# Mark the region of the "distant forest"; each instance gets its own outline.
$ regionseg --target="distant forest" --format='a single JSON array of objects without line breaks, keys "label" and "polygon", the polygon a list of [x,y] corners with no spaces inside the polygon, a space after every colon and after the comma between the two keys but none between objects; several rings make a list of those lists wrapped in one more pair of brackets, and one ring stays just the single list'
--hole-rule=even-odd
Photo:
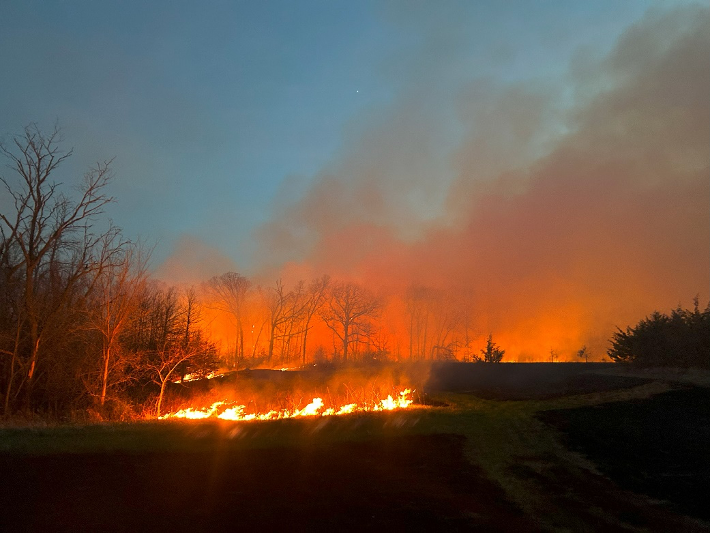
[{"label": "distant forest", "polygon": [[[2,176],[6,199],[0,206],[0,391],[3,415],[38,413],[54,417],[74,417],[89,410],[108,420],[153,411],[170,382],[207,375],[219,369],[240,369],[262,365],[274,368],[319,363],[365,363],[408,360],[501,362],[505,353],[489,335],[474,334],[474,321],[460,295],[413,285],[401,299],[400,314],[406,318],[406,338],[393,339],[381,318],[385,301],[364,286],[323,275],[288,288],[279,280],[271,287],[260,287],[238,273],[228,272],[191,287],[170,286],[150,278],[147,268],[150,252],[142,242],[131,242],[104,215],[104,207],[113,200],[105,191],[112,176],[111,161],[100,162],[85,174],[83,187],[70,196],[53,178],[53,173],[72,153],[60,149],[58,128],[46,134],[33,124],[2,149],[12,177]],[[693,311],[678,309],[667,315],[656,313],[632,328],[615,333],[608,355],[615,361],[648,365],[709,366],[710,307],[701,313],[697,305]],[[232,343],[216,340],[212,332],[228,328]],[[590,353],[583,347],[577,355],[586,362]]]}]

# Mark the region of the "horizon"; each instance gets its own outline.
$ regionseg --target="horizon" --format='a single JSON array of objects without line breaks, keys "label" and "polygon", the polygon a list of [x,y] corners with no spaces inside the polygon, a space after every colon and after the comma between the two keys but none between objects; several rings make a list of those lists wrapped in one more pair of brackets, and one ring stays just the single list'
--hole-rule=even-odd
[{"label": "horizon", "polygon": [[64,137],[62,148],[75,153],[59,170],[56,178],[71,188],[95,162],[115,157],[109,193],[118,200],[105,213],[131,238],[155,243],[151,273],[168,284],[198,284],[232,270],[267,288],[281,278],[288,288],[326,273],[337,280],[356,281],[389,300],[387,327],[397,339],[407,291],[423,289],[475,316],[476,338],[492,334],[508,352],[524,358],[556,348],[566,353],[585,344],[598,354],[616,326],[624,328],[653,312],[710,301],[710,156],[710,64],[710,8],[700,2],[516,3],[516,9],[486,3],[409,4],[400,2],[219,4],[201,7],[130,3],[120,7],[9,2],[0,25],[0,60],[7,75],[0,104],[0,139],[6,142],[32,121],[47,131],[57,121]]}]

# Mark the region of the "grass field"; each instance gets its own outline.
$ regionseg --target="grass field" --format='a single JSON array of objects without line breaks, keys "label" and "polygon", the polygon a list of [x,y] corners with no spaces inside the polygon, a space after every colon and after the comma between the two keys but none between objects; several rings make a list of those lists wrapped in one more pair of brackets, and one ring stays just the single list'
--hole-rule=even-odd
[{"label": "grass field", "polygon": [[[207,422],[145,422],[132,424],[18,428],[0,429],[1,508],[0,531],[150,530],[234,531],[277,530],[504,531],[709,531],[702,505],[692,504],[708,494],[708,448],[698,444],[698,436],[708,436],[710,389],[702,386],[707,376],[695,374],[626,375],[618,369],[591,365],[495,366],[475,365],[434,369],[427,385],[428,399],[435,405],[400,412],[249,423]],[[682,471],[660,463],[664,453],[671,458],[691,454]],[[499,373],[460,380],[462,373],[478,371]],[[657,491],[659,487],[680,486],[688,490]],[[667,438],[652,439],[655,430]]]}]

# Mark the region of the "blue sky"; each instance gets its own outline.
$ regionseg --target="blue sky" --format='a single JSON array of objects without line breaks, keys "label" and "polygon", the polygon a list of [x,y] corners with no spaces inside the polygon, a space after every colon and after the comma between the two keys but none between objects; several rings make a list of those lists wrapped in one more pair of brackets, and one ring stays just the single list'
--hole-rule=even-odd
[{"label": "blue sky", "polygon": [[[157,243],[152,264],[161,264],[185,235],[216,248],[246,271],[255,266],[255,232],[283,207],[305,195],[312,183],[325,173],[338,173],[349,157],[368,158],[368,132],[407,109],[417,109],[417,118],[407,127],[431,130],[426,140],[432,155],[423,171],[431,178],[425,186],[412,182],[412,200],[426,219],[440,216],[447,188],[435,185],[452,178],[450,157],[469,129],[461,124],[460,94],[477,83],[496,88],[537,84],[554,93],[560,102],[573,98],[575,65],[604,57],[624,31],[651,10],[667,9],[672,3],[644,1],[416,2],[325,1],[313,2],[53,2],[0,0],[0,135],[6,139],[31,121],[48,130],[57,119],[74,154],[57,179],[70,183],[95,161],[113,157],[116,176],[110,191],[117,198],[108,215],[131,236]],[[548,123],[551,136],[564,121]],[[402,170],[405,189],[408,168]]]}]

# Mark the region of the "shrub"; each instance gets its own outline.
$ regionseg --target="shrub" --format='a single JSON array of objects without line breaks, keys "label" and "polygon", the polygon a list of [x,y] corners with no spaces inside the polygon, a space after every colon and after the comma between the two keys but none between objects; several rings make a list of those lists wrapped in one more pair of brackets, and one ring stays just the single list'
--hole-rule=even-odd
[{"label": "shrub", "polygon": [[710,368],[710,304],[701,312],[696,298],[693,311],[684,309],[679,306],[668,315],[656,311],[641,321],[634,327],[627,327],[625,332],[618,328],[611,338],[611,347],[607,353],[614,362],[628,362],[643,366],[662,366]]}]

